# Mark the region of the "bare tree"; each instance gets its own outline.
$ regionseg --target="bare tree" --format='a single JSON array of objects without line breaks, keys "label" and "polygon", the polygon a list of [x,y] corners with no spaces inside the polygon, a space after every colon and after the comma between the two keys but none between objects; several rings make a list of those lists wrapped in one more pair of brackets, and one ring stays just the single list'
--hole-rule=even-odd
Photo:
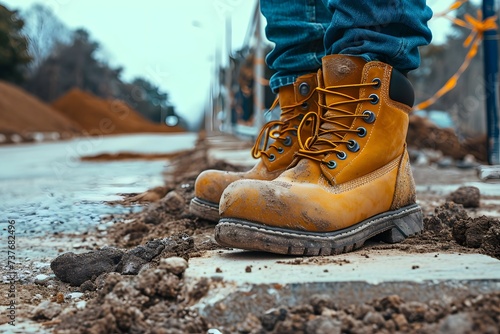
[{"label": "bare tree", "polygon": [[40,64],[50,56],[58,44],[68,44],[71,40],[72,33],[64,24],[53,12],[50,8],[38,3],[36,3],[26,10],[22,15],[25,21],[25,25],[23,31],[27,37],[29,42],[29,52],[33,59],[30,68],[32,74],[39,68]]}]

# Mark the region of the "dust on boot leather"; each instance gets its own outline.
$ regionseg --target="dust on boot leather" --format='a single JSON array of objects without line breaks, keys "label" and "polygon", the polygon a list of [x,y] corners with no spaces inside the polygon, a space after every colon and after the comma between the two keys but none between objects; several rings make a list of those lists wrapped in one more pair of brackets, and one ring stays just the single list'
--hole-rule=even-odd
[{"label": "dust on boot leather", "polygon": [[225,190],[220,203],[221,219],[215,230],[216,240],[223,246],[285,254],[310,255],[326,255],[345,252],[361,247],[366,240],[377,235],[387,242],[398,242],[422,229],[422,213],[415,201],[415,188],[405,144],[409,115],[413,102],[413,89],[406,77],[385,63],[377,62],[366,63],[362,58],[336,55],[323,57],[322,70],[318,73],[320,113],[308,113],[302,122],[311,121],[315,130],[312,136],[299,138],[300,150],[289,168],[273,181],[243,180],[233,183]]},{"label": "dust on boot leather", "polygon": [[[317,113],[318,109],[316,88],[317,84],[317,77],[316,72],[298,77],[293,85],[284,86],[279,89],[279,101],[281,112],[280,119],[266,124],[262,129],[252,150],[252,156],[260,161],[252,169],[246,172],[231,172],[215,170],[208,170],[201,173],[195,183],[195,196],[190,204],[190,211],[197,216],[214,221],[219,221],[219,201],[223,192],[228,185],[236,180],[247,179],[272,180],[279,176],[290,164],[299,148],[297,137],[298,126],[305,115],[309,112]],[[301,131],[305,134],[311,134],[311,126],[304,125]],[[270,140],[275,141],[270,144]]]}]

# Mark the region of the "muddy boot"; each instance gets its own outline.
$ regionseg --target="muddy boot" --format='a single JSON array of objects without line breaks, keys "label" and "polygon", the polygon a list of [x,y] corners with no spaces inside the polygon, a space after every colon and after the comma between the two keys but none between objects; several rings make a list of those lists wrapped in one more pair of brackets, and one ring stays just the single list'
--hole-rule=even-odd
[{"label": "muddy boot", "polygon": [[215,237],[219,244],[231,247],[283,254],[304,255],[326,255],[347,252],[361,247],[367,239],[376,236],[387,242],[398,242],[422,230],[422,214],[415,197],[415,188],[405,143],[409,115],[414,99],[413,88],[405,76],[388,65],[380,62],[365,62],[362,58],[336,55],[323,57],[322,71],[318,73],[319,83],[318,90],[321,116],[308,115],[303,121],[311,120],[316,125],[313,137],[301,140],[301,147],[290,167],[273,181],[242,180],[233,183],[224,191],[220,204],[221,219],[215,230]]},{"label": "muddy boot", "polygon": [[[197,178],[195,185],[195,196],[190,204],[190,212],[202,218],[214,221],[219,221],[219,202],[224,189],[231,183],[237,180],[245,179],[272,180],[281,174],[290,164],[299,148],[297,129],[301,121],[308,112],[318,113],[317,93],[315,89],[317,85],[317,73],[300,76],[293,85],[281,87],[279,91],[279,101],[281,112],[280,120],[267,123],[262,129],[252,150],[252,157],[261,160],[248,172],[230,172],[214,170],[208,170],[201,173]],[[302,129],[303,135],[310,135],[312,131],[311,125],[303,125]],[[275,141],[269,145],[269,141]]]}]

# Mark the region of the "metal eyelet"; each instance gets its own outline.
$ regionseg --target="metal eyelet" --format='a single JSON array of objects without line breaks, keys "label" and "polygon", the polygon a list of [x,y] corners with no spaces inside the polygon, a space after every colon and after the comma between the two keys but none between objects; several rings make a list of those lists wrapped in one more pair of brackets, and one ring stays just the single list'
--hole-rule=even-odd
[{"label": "metal eyelet", "polygon": [[292,145],[292,138],[289,136],[288,135],[283,143],[284,145],[288,147]]},{"label": "metal eyelet", "polygon": [[354,140],[349,140],[347,146],[348,150],[352,152],[356,152],[360,150],[360,145]]},{"label": "metal eyelet", "polygon": [[337,163],[333,160],[332,160],[328,162],[327,161],[326,166],[330,169],[335,169],[337,165]]},{"label": "metal eyelet", "polygon": [[276,156],[273,154],[272,153],[269,157],[269,161],[272,162],[276,160]]},{"label": "metal eyelet", "polygon": [[341,160],[345,160],[347,158],[347,154],[344,152],[342,151],[337,153],[337,157]]},{"label": "metal eyelet", "polygon": [[372,81],[372,82],[377,83],[377,84],[373,86],[373,88],[377,89],[381,87],[381,79],[377,78],[374,78]]},{"label": "metal eyelet", "polygon": [[363,113],[363,117],[365,122],[369,124],[373,123],[376,119],[376,118],[375,114],[372,111],[366,110]]},{"label": "metal eyelet", "polygon": [[298,117],[298,120],[301,121],[304,119],[304,115],[302,114],[301,113]]},{"label": "metal eyelet", "polygon": [[285,151],[284,150],[282,147],[278,147],[277,150],[278,153],[281,154]]},{"label": "metal eyelet", "polygon": [[376,105],[379,101],[379,96],[376,94],[372,94],[368,97],[371,99],[370,103],[374,105]]},{"label": "metal eyelet", "polygon": [[367,135],[367,131],[366,128],[362,127],[358,127],[357,130],[357,132],[358,136],[362,138],[366,136]]},{"label": "metal eyelet", "polygon": [[[298,131],[295,130],[291,131],[291,132],[293,136],[297,136],[297,132]],[[298,129],[298,126],[295,126],[292,128],[297,129]]]},{"label": "metal eyelet", "polygon": [[307,110],[309,107],[309,103],[305,102],[301,105],[302,110]]},{"label": "metal eyelet", "polygon": [[304,82],[299,85],[299,93],[303,96],[307,96],[310,92],[310,87],[308,83]]}]

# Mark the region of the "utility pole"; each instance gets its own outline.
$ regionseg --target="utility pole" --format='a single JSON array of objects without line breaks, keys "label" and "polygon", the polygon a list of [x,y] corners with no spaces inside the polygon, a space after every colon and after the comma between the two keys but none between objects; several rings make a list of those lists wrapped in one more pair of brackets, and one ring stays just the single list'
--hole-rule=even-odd
[{"label": "utility pole", "polygon": [[224,109],[225,122],[227,123],[224,130],[230,133],[233,133],[233,122],[236,121],[232,119],[232,115],[231,106],[233,97],[232,94],[232,64],[231,60],[232,50],[232,22],[231,17],[229,14],[226,18],[225,36],[226,38],[225,44],[226,50],[225,55],[227,59],[227,63],[225,67],[224,88],[225,86],[224,103]]},{"label": "utility pole", "polygon": [[[499,101],[498,56],[498,40],[499,36],[497,30],[489,30],[484,33],[484,40],[483,44],[484,50],[484,64],[485,86],[486,101],[487,121],[488,151],[488,162],[492,165],[500,165],[500,141],[499,118]],[[495,0],[483,0],[482,10],[484,19],[491,17],[496,15],[495,6]]]},{"label": "utility pole", "polygon": [[254,118],[253,127],[257,129],[257,133],[264,123],[263,118],[262,112],[264,108],[264,88],[262,82],[264,78],[264,53],[263,42],[259,1],[257,1],[254,18],[256,19],[255,26],[255,47],[254,70],[254,88],[253,86],[254,94]]}]

